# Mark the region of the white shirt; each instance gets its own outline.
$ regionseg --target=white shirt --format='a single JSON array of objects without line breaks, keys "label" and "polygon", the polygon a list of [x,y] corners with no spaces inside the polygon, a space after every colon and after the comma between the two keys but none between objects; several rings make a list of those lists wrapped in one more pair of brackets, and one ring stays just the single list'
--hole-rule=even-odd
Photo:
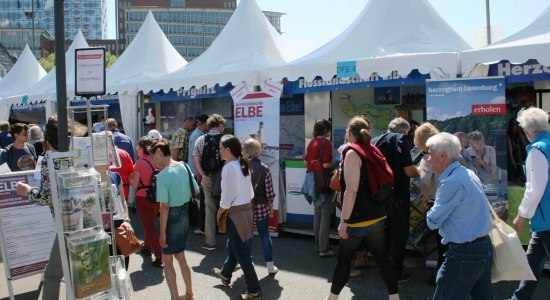
[{"label": "white shirt", "polygon": [[254,194],[250,175],[246,176],[243,175],[239,161],[230,161],[224,165],[222,170],[221,191],[221,198],[220,207],[227,209],[231,207],[249,203],[254,196]]},{"label": "white shirt", "polygon": [[548,180],[548,174],[549,164],[544,154],[537,147],[532,147],[526,160],[526,187],[523,199],[518,209],[519,215],[529,219],[533,217],[547,186]]}]

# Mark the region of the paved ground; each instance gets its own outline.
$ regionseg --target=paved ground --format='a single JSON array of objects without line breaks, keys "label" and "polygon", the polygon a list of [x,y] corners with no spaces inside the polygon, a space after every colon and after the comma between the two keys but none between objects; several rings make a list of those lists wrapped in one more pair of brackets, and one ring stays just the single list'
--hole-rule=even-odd
[{"label": "paved ground", "polygon": [[[275,261],[280,271],[275,277],[267,275],[267,270],[263,262],[259,240],[255,238],[253,251],[256,270],[266,299],[324,299],[328,293],[333,270],[336,262],[334,258],[319,258],[316,254],[312,237],[281,233],[281,237],[273,239]],[[210,252],[200,248],[204,237],[190,234],[188,241],[187,257],[192,267],[193,287],[197,299],[239,299],[239,294],[245,290],[244,278],[240,270],[235,271],[231,288],[224,287],[210,272],[213,267],[221,267],[225,258],[224,237],[218,236],[218,249]],[[161,269],[150,266],[151,260],[137,255],[132,255],[130,265],[130,274],[136,295],[135,299],[169,299],[169,293]],[[409,282],[400,284],[401,299],[431,299],[434,288],[426,283],[426,279],[435,271],[424,268],[423,257],[409,257],[406,262],[413,277]],[[376,269],[367,269],[362,277],[351,280],[341,293],[340,299],[387,299],[384,285]],[[39,296],[40,274],[14,281],[16,299],[37,299]],[[493,284],[493,290],[497,299],[507,299],[518,284],[515,282]],[[546,273],[541,280],[534,299],[550,299],[550,274]],[[5,280],[0,280],[0,299],[7,299],[8,292]],[[141,230],[137,216],[131,217],[139,237]],[[184,293],[183,280],[179,276],[178,281],[180,295]],[[5,278],[2,265],[0,278]],[[337,247],[336,240],[333,247]]]}]

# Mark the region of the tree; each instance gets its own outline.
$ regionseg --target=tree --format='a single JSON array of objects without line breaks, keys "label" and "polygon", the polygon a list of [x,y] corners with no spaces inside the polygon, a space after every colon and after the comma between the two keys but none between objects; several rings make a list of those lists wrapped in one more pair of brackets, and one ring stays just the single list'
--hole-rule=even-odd
[{"label": "tree", "polygon": [[[44,69],[46,72],[50,72],[53,68],[55,65],[55,53],[51,52],[46,58],[40,58],[39,63]],[[106,67],[107,68],[108,68],[116,61],[117,57],[109,52],[111,51],[106,51],[105,59]]]}]

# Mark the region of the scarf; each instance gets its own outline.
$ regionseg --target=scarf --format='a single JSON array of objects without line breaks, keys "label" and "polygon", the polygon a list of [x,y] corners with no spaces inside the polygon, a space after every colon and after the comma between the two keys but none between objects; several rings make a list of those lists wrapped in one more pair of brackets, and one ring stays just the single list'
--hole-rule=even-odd
[{"label": "scarf", "polygon": [[368,180],[370,185],[370,190],[373,195],[378,195],[379,191],[379,187],[386,184],[393,183],[393,173],[384,156],[378,148],[374,146],[369,142],[368,144],[350,143],[343,151],[343,155],[342,166],[344,161],[346,152],[352,149],[360,156],[363,163],[363,166],[367,168],[368,174],[371,174],[375,176],[368,176]]}]

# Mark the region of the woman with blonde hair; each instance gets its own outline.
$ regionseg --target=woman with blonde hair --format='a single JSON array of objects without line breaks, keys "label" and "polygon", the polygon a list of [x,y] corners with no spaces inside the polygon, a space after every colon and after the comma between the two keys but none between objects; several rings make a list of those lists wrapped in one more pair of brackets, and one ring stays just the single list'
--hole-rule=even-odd
[{"label": "woman with blonde hair", "polygon": [[468,134],[471,147],[467,151],[467,157],[465,158],[468,162],[468,167],[476,173],[481,181],[481,182],[485,184],[498,179],[498,168],[496,162],[496,151],[494,147],[486,145],[484,134],[477,130]]},{"label": "woman with blonde hair", "polygon": [[243,155],[248,161],[251,172],[251,179],[254,191],[254,197],[252,201],[254,212],[254,220],[261,242],[264,258],[270,275],[274,275],[278,272],[278,268],[274,264],[272,246],[272,242],[269,233],[269,220],[273,215],[273,201],[275,197],[273,186],[272,176],[268,166],[260,161],[261,151],[261,144],[256,139],[248,138],[243,144]]}]

